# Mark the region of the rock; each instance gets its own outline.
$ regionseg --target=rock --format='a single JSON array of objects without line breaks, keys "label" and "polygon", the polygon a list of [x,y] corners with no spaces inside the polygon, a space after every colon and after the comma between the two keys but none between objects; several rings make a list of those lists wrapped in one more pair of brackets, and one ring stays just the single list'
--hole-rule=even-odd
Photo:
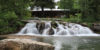
[{"label": "rock", "polygon": [[4,39],[6,40],[1,40],[0,43],[0,50],[54,50],[54,47],[52,45],[45,43],[34,41],[27,39]]},{"label": "rock", "polygon": [[52,27],[54,28],[58,27],[58,24],[56,22],[52,21],[51,24]]},{"label": "rock", "polygon": [[60,21],[59,23],[65,26],[66,26],[66,22],[64,22]]},{"label": "rock", "polygon": [[0,37],[0,40],[6,39],[8,37]]},{"label": "rock", "polygon": [[54,32],[53,28],[50,28],[49,31],[49,35],[54,35]]},{"label": "rock", "polygon": [[92,29],[96,31],[100,31],[100,23],[95,23],[94,22],[93,27]]},{"label": "rock", "polygon": [[83,26],[88,27],[88,24],[86,23],[77,23]]},{"label": "rock", "polygon": [[42,33],[45,28],[45,23],[43,22],[38,22],[36,25],[37,28],[40,33]]}]

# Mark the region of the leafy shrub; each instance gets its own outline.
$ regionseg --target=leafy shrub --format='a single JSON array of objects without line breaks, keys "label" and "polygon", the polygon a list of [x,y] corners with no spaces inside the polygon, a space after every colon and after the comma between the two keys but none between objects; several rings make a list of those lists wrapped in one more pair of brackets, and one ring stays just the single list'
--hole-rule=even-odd
[{"label": "leafy shrub", "polygon": [[13,32],[17,31],[18,27],[25,25],[20,21],[18,21],[18,16],[13,12],[9,11],[7,12],[0,13],[0,34],[4,34],[15,33]]},{"label": "leafy shrub", "polygon": [[80,12],[79,14],[76,14],[76,16],[70,15],[70,18],[60,18],[64,21],[71,22],[82,22],[81,16]]},{"label": "leafy shrub", "polygon": [[84,23],[85,22],[95,22],[96,21],[94,17],[86,17],[82,19]]}]

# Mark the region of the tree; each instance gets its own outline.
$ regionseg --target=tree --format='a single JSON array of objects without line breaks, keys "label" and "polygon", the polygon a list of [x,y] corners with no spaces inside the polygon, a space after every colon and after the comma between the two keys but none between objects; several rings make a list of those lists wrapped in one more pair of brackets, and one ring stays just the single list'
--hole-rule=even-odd
[{"label": "tree", "polygon": [[[68,9],[72,11],[74,9],[73,5],[74,7],[74,1],[72,0],[60,0],[58,3],[59,8],[62,9],[66,9],[64,10]],[[66,15],[66,11],[64,12],[67,17],[69,18],[69,14],[67,13]]]},{"label": "tree", "polygon": [[59,3],[59,8],[64,9],[73,9],[73,5],[74,7],[73,3],[74,5],[73,0],[61,0]]},{"label": "tree", "polygon": [[0,13],[1,12],[14,11],[19,18],[22,18],[23,17],[28,15],[25,15],[25,11],[27,13],[28,10],[27,9],[30,3],[30,0],[0,0],[0,11],[1,9]]},{"label": "tree", "polygon": [[92,0],[90,6],[89,4],[90,7],[89,8],[91,9],[91,13],[94,18],[96,21],[100,21],[100,9],[99,11],[100,7],[100,0]]},{"label": "tree", "polygon": [[[92,21],[99,21],[100,20],[99,16],[100,12],[99,11],[100,5],[100,1],[98,0],[80,0],[80,4],[81,8],[80,7],[82,14],[83,18],[87,19],[88,20],[89,18],[91,22]],[[91,18],[92,19],[90,19],[90,18]]]},{"label": "tree", "polygon": [[42,11],[44,11],[44,8],[54,8],[55,4],[53,1],[54,0],[34,0],[32,6],[30,7],[38,6],[36,7],[41,7]]},{"label": "tree", "polygon": [[26,17],[31,16],[27,14],[29,14],[27,8],[29,7],[30,1],[31,0],[0,0],[0,34],[4,34],[13,33],[17,31],[18,31],[19,27],[23,25],[23,22],[19,21],[19,19],[27,18],[25,17],[28,16]]},{"label": "tree", "polygon": [[80,9],[82,13],[84,18],[88,15],[89,15],[89,6],[90,2],[87,0],[82,0],[78,1],[80,2]]}]

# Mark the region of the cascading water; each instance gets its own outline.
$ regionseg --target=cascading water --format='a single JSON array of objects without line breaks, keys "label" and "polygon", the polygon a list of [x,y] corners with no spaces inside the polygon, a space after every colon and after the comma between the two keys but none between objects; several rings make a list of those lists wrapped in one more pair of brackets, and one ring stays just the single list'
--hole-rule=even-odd
[{"label": "cascading water", "polygon": [[27,23],[25,27],[23,28],[22,29],[18,34],[20,35],[27,34],[25,35],[30,35],[39,34],[39,33],[36,27],[36,23]]},{"label": "cascading water", "polygon": [[[94,33],[87,27],[82,26],[78,24],[72,23],[67,23],[61,24],[58,22],[56,22],[57,26],[56,25],[55,29],[50,21],[45,22],[47,21],[43,21],[41,22],[37,25],[38,22],[33,22],[27,23],[25,27],[23,28],[22,29],[18,34],[22,34],[26,35],[24,34],[29,35],[56,35],[54,36],[59,35],[73,36],[77,36],[86,35],[84,36],[90,35],[94,35]],[[55,27],[55,24],[54,25]],[[41,25],[42,25],[42,26],[41,27]],[[38,28],[37,29],[37,27],[38,27]]]},{"label": "cascading water", "polygon": [[69,50],[78,50],[78,42],[80,41],[82,41],[78,38],[74,36],[80,36],[78,37],[83,36],[83,37],[86,36],[98,36],[98,34],[96,34],[87,27],[85,27],[79,24],[71,23],[63,22],[61,23],[57,21],[56,22],[46,21],[38,21],[40,22],[32,21],[34,22],[30,22],[26,24],[24,28],[22,28],[22,30],[18,33],[16,34],[21,35],[35,35],[39,36],[37,35],[42,36],[45,38],[46,36],[46,38],[49,37],[47,40],[47,42],[49,38],[52,38],[53,43],[55,47],[55,50],[63,50],[61,49],[63,44],[66,44],[71,46],[72,48]]}]

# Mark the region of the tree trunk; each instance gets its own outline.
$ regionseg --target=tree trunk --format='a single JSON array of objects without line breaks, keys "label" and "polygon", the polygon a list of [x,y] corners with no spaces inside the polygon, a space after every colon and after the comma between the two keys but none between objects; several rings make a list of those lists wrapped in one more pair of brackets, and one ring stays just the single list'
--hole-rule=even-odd
[{"label": "tree trunk", "polygon": [[44,14],[44,7],[43,6],[41,7],[42,11],[42,17],[46,16]]},{"label": "tree trunk", "polygon": [[34,7],[32,5],[30,9],[33,10]]},{"label": "tree trunk", "polygon": [[42,8],[42,13],[44,11],[44,7],[42,5],[41,10]]}]

